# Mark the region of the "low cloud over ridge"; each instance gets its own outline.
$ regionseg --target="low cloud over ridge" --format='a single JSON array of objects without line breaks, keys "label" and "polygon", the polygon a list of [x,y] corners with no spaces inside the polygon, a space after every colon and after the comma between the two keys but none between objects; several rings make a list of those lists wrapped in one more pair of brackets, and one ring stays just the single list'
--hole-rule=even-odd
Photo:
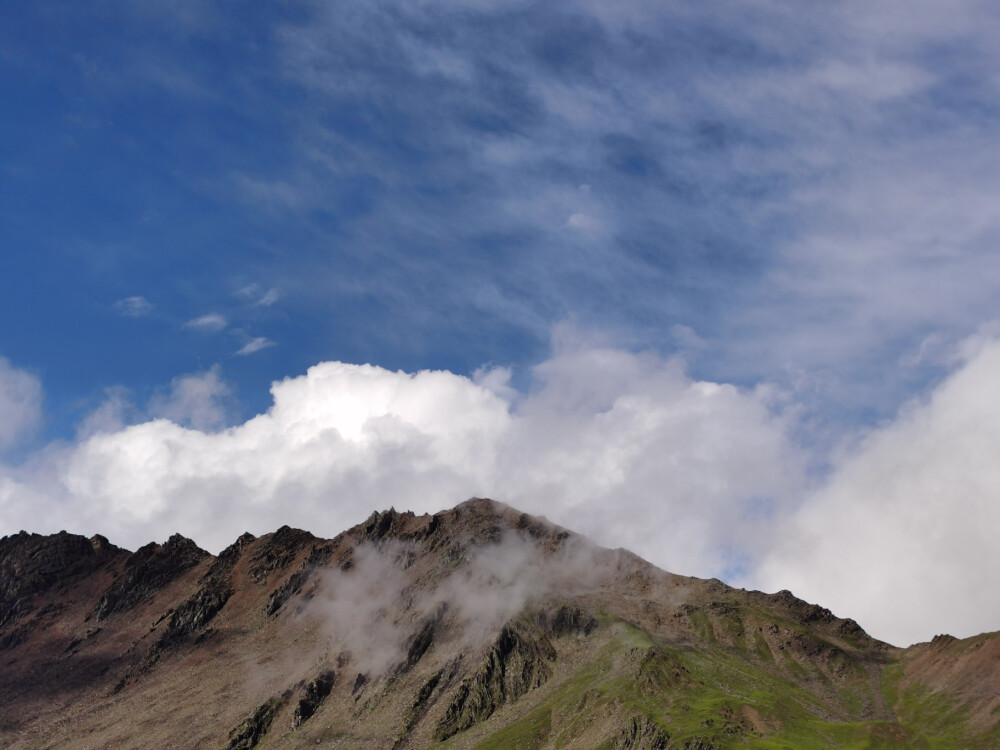
[{"label": "low cloud over ridge", "polygon": [[[481,371],[471,378],[444,371],[394,372],[373,366],[326,362],[272,385],[273,407],[243,424],[210,433],[163,418],[87,436],[70,446],[53,446],[16,469],[0,473],[0,533],[30,530],[100,532],[132,548],[178,530],[216,551],[246,529],[261,534],[286,523],[330,536],[387,506],[434,512],[473,495],[488,495],[587,534],[602,544],[628,547],[666,569],[772,590],[785,587],[859,621],[876,635],[902,645],[946,630],[962,636],[998,626],[1000,605],[990,600],[991,573],[1000,561],[988,532],[1000,521],[991,500],[1000,490],[1000,476],[991,459],[1000,449],[1000,405],[991,386],[1000,367],[1000,342],[987,335],[969,342],[953,373],[924,401],[909,406],[891,423],[872,432],[820,479],[808,479],[806,467],[820,458],[798,445],[795,407],[764,386],[751,390],[693,379],[680,360],[633,353],[564,335],[549,359],[534,368],[532,387],[524,394],[513,388],[504,369]],[[213,370],[214,393],[225,394]]]}]

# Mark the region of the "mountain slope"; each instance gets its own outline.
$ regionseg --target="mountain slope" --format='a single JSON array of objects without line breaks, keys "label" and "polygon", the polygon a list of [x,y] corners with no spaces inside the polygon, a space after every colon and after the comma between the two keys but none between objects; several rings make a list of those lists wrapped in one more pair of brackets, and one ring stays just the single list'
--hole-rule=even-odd
[{"label": "mountain slope", "polygon": [[3,747],[184,747],[249,748],[344,747],[598,747],[623,748],[994,747],[1000,745],[1000,640],[995,633],[961,641],[946,636],[903,650],[875,641],[856,624],[784,592],[768,595],[667,573],[625,551],[602,549],[559,527],[492,501],[476,499],[434,516],[386,511],[329,541],[286,527],[258,539],[246,534],[215,558],[179,535],[129,554],[100,537],[16,535],[0,540],[0,741]]}]

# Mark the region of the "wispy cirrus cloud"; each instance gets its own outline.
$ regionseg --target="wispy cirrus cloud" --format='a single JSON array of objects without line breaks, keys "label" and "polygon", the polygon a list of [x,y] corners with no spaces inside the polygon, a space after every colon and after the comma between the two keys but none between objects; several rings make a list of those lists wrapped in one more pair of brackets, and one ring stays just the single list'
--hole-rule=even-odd
[{"label": "wispy cirrus cloud", "polygon": [[278,289],[274,288],[270,288],[264,292],[254,304],[257,306],[269,307],[275,304],[282,296]]},{"label": "wispy cirrus cloud", "polygon": [[182,327],[204,332],[218,332],[224,330],[228,325],[228,321],[226,317],[218,313],[210,313],[188,320]]},{"label": "wispy cirrus cloud", "polygon": [[[568,314],[670,350],[672,326],[683,325],[714,345],[699,355],[698,368],[727,379],[781,381],[826,416],[892,412],[914,387],[942,370],[885,370],[934,332],[954,345],[986,318],[999,287],[992,248],[1000,228],[988,206],[1000,188],[988,156],[999,129],[996,87],[982,74],[1000,63],[991,41],[998,14],[975,2],[960,3],[945,20],[931,2],[887,9],[840,1],[806,15],[769,3],[705,5],[630,2],[613,11],[583,2],[548,8],[539,5],[405,6],[390,2],[349,10],[316,6],[309,20],[279,29],[281,58],[287,78],[315,93],[317,106],[302,122],[307,155],[282,176],[311,196],[311,211],[335,198],[323,189],[323,173],[355,186],[366,199],[361,214],[338,217],[337,228],[377,249],[378,269],[352,257],[351,292],[380,296],[393,311],[421,307],[410,326],[518,329],[530,336],[545,336],[552,321]],[[346,107],[380,126],[363,136],[353,120],[327,117],[329,110]],[[434,185],[434,202],[422,200],[428,185]],[[899,30],[887,39],[882,23]]]},{"label": "wispy cirrus cloud", "polygon": [[143,317],[149,315],[154,309],[154,305],[144,297],[140,296],[131,296],[117,301],[114,305],[115,310],[121,315],[127,317]]},{"label": "wispy cirrus cloud", "polygon": [[[107,37],[102,75],[84,77],[97,102],[123,102],[146,83],[162,105],[189,110],[193,129],[174,140],[170,175],[219,210],[190,222],[147,221],[142,236],[178,269],[209,265],[227,278],[262,279],[246,299],[259,316],[278,299],[272,289],[296,291],[281,300],[318,324],[316,334],[363,359],[431,365],[465,353],[469,365],[496,359],[522,368],[543,350],[551,326],[567,317],[612,331],[621,340],[670,354],[680,325],[708,344],[692,354],[692,366],[706,378],[740,382],[777,381],[795,391],[820,420],[871,421],[890,416],[914,391],[945,372],[938,362],[915,354],[928,335],[951,347],[990,317],[999,286],[992,249],[1000,230],[991,207],[999,190],[993,145],[1000,129],[994,37],[1000,14],[983,2],[870,4],[839,0],[805,14],[775,3],[594,3],[404,3],[388,0],[357,6],[298,2],[248,20],[209,3],[204,13],[130,11],[129,22],[169,29],[154,45],[126,32]],[[121,117],[112,120],[138,142],[165,138],[154,121]],[[211,66],[193,40],[226,38],[220,55],[241,65]],[[250,121],[212,121],[203,110],[205,101],[227,102],[219,111],[254,112]],[[199,307],[241,317],[210,289],[190,290]],[[161,86],[149,70],[170,69],[191,85]],[[208,133],[238,132],[242,137],[213,139],[210,154],[193,146]],[[96,104],[87,122],[113,122]]]},{"label": "wispy cirrus cloud", "polygon": [[235,354],[235,356],[248,356],[271,347],[276,346],[277,343],[265,337],[254,337],[245,343]]},{"label": "wispy cirrus cloud", "polygon": [[271,307],[281,299],[283,295],[281,291],[275,287],[266,288],[257,283],[251,283],[241,287],[236,291],[236,295],[244,299],[254,307]]}]

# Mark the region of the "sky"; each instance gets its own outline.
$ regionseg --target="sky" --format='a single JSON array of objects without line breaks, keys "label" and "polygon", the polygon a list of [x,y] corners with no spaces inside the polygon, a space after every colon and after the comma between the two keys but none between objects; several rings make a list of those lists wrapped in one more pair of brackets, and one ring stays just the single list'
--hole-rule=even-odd
[{"label": "sky", "polygon": [[6,3],[0,43],[0,531],[101,533],[129,549],[180,532],[216,552],[246,530],[260,535],[288,523],[329,537],[385,507],[433,513],[472,496],[488,496],[638,554],[674,572],[770,591],[788,588],[900,646],[946,632],[961,636],[1000,629],[1000,548],[991,537],[1000,524],[1000,154],[1000,12],[992,2],[834,1],[807,8],[778,0],[497,2],[491,0],[247,3],[179,0],[64,2]]}]

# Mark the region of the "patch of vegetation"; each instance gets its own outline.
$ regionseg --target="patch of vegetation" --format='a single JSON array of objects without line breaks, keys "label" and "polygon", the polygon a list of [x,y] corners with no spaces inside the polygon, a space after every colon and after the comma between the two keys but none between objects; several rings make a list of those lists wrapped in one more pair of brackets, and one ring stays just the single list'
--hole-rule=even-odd
[{"label": "patch of vegetation", "polygon": [[883,692],[890,706],[905,727],[910,729],[919,745],[932,750],[961,747],[996,747],[991,743],[986,745],[987,738],[972,738],[967,734],[968,711],[953,698],[932,690],[920,683],[903,684],[904,673],[902,664],[898,663],[888,666],[883,677]]},{"label": "patch of vegetation", "polygon": [[711,620],[705,612],[692,606],[686,606],[684,610],[688,617],[694,631],[697,637],[707,642],[716,642],[716,635]]},{"label": "patch of vegetation", "polygon": [[[859,679],[865,670],[847,670],[846,676],[853,684],[832,683],[825,675],[822,682],[786,656],[796,667],[793,673],[779,668],[764,658],[759,641],[753,650],[717,647],[707,652],[658,641],[641,629],[619,620],[609,628],[612,638],[590,662],[557,684],[540,704],[475,746],[484,750],[509,747],[568,746],[585,734],[601,747],[658,746],[669,736],[667,747],[699,746],[797,750],[827,748],[962,747],[962,736],[951,729],[961,726],[964,716],[949,704],[937,704],[934,697],[908,690],[900,697],[906,707],[905,721],[839,721],[832,717],[857,715],[860,708],[873,699],[870,686]],[[922,728],[911,720],[922,711],[929,711]],[[642,740],[636,740],[647,727],[663,728]],[[596,723],[606,726],[600,739],[592,736]]]},{"label": "patch of vegetation", "polygon": [[761,659],[766,662],[774,663],[774,656],[761,631],[757,630],[753,636],[754,650]]},{"label": "patch of vegetation", "polygon": [[552,715],[551,709],[547,707],[542,707],[531,712],[521,719],[498,732],[476,746],[477,750],[506,750],[510,748],[529,750],[539,747],[548,740],[551,731]]}]

